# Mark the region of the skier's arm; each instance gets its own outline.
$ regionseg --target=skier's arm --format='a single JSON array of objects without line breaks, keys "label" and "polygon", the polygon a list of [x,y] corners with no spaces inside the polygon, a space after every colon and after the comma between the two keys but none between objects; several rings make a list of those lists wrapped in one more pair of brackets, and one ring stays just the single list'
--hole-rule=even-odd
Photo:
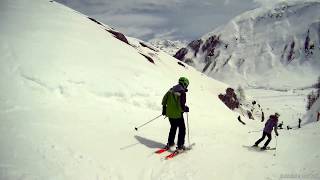
[{"label": "skier's arm", "polygon": [[169,91],[164,95],[164,96],[162,100],[162,106],[166,106],[167,104],[168,95]]},{"label": "skier's arm", "polygon": [[162,100],[162,115],[164,115],[165,117],[166,113],[166,108],[168,96],[169,90],[164,96]]},{"label": "skier's arm", "polygon": [[186,93],[185,92],[181,92],[180,99],[180,103],[181,107],[184,112],[189,112],[189,108],[185,105],[186,101]]}]

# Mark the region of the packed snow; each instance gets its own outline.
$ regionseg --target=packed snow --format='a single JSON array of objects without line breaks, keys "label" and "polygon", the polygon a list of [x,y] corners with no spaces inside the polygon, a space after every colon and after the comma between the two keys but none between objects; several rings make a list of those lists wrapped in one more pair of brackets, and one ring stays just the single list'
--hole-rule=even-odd
[{"label": "packed snow", "polygon": [[[320,130],[319,123],[309,123],[301,129],[282,130],[279,137],[271,142],[270,146],[277,147],[276,151],[255,152],[245,147],[251,145],[261,136],[260,132],[248,133],[262,128],[264,123],[246,119],[247,125],[240,124],[236,119],[239,114],[228,109],[218,98],[218,94],[224,92],[228,85],[208,77],[189,66],[176,60],[166,53],[154,50],[138,39],[127,37],[129,44],[124,43],[107,31],[113,28],[94,22],[86,16],[53,1],[1,0],[0,5],[0,116],[0,180],[32,180],[36,179],[69,180],[103,180],[107,179],[116,180],[124,179],[137,180],[163,179],[167,180],[188,179],[278,179],[292,176],[320,178],[319,162],[320,158]],[[169,122],[163,116],[135,132],[134,127],[142,124],[161,114],[161,99],[168,89],[175,85],[180,75],[189,78],[190,84],[186,102],[191,111],[185,116],[190,134],[186,136],[186,144],[196,143],[193,149],[170,160],[163,160],[164,155],[158,155],[153,152],[165,145],[169,129]]]}]

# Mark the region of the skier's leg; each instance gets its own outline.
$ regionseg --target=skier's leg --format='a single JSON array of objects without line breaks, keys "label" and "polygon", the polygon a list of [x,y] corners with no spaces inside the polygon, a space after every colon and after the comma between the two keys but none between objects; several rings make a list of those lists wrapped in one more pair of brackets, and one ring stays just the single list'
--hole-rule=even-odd
[{"label": "skier's leg", "polygon": [[183,147],[184,143],[185,143],[185,139],[186,129],[183,117],[182,118],[178,120],[179,133],[178,136],[178,147]]},{"label": "skier's leg", "polygon": [[256,141],[254,145],[257,146],[258,146],[260,142],[264,140],[266,136],[266,133],[264,131],[262,137],[258,140]]},{"label": "skier's leg", "polygon": [[264,147],[267,147],[270,142],[272,139],[272,138],[271,134],[266,134],[268,138],[269,139],[265,142]]},{"label": "skier's leg", "polygon": [[173,119],[169,118],[170,125],[171,125],[169,134],[168,139],[168,144],[169,146],[174,145],[174,141],[177,128],[178,127],[177,122],[178,119]]}]

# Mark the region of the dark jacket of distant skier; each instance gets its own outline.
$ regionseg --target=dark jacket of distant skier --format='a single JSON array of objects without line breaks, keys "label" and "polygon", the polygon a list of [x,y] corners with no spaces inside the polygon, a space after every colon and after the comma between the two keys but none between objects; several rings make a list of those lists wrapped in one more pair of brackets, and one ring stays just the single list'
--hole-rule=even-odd
[{"label": "dark jacket of distant skier", "polygon": [[277,130],[278,124],[278,117],[275,115],[270,115],[269,119],[268,120],[265,124],[265,126],[263,131],[267,133],[267,134],[271,134],[273,129],[274,129],[276,134],[278,134]]},{"label": "dark jacket of distant skier", "polygon": [[254,146],[258,146],[265,138],[267,135],[268,139],[264,145],[261,149],[264,150],[266,149],[272,138],[271,134],[273,129],[275,130],[276,137],[277,136],[279,135],[277,131],[278,123],[279,113],[275,113],[275,115],[270,115],[270,116],[266,123],[265,124],[265,128],[264,126],[262,137],[255,142]]},{"label": "dark jacket of distant skier", "polygon": [[164,96],[162,100],[163,109],[162,111],[162,115],[168,116],[170,123],[171,126],[168,139],[167,147],[173,146],[175,144],[174,141],[177,128],[179,128],[178,141],[178,149],[182,149],[184,148],[185,130],[185,125],[183,115],[184,112],[189,112],[189,108],[185,105],[186,103],[186,93],[188,90],[187,88],[189,84],[189,80],[185,77],[181,77],[180,79],[179,77],[179,83],[171,88]]}]

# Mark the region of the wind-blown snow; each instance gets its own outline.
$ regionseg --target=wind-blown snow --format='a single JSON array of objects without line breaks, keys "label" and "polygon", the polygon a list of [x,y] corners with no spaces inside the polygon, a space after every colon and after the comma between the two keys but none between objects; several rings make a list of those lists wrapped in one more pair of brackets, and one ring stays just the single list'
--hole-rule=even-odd
[{"label": "wind-blown snow", "polygon": [[164,52],[168,53],[168,54],[173,56],[178,50],[186,46],[186,42],[177,40],[173,41],[171,40],[153,39],[149,41],[153,46],[159,49]]},{"label": "wind-blown snow", "polygon": [[[252,144],[261,134],[248,134],[251,129],[261,128],[264,124],[253,121],[249,121],[247,126],[243,126],[236,120],[237,114],[231,111],[218,99],[217,95],[225,90],[227,85],[207,77],[189,66],[182,67],[176,60],[165,53],[156,51],[144,46],[142,41],[128,37],[129,45],[117,39],[107,31],[110,27],[98,24],[79,13],[54,2],[38,0],[33,1],[19,0],[14,1],[3,0],[0,7],[0,139],[0,179],[12,180],[21,179],[66,179],[70,180],[136,179],[278,179],[282,174],[293,173],[319,175],[319,127],[314,124],[308,125],[306,131],[279,132],[277,156],[273,157],[273,151],[253,152],[241,146]],[[152,153],[158,148],[165,145],[169,128],[168,120],[161,118],[136,132],[133,128],[161,114],[161,100],[165,92],[174,85],[181,75],[190,78],[190,85],[186,100],[190,110],[188,117],[191,141],[196,143],[195,147],[189,152],[169,161],[161,160],[161,156]],[[146,57],[152,58],[153,64]]]}]

